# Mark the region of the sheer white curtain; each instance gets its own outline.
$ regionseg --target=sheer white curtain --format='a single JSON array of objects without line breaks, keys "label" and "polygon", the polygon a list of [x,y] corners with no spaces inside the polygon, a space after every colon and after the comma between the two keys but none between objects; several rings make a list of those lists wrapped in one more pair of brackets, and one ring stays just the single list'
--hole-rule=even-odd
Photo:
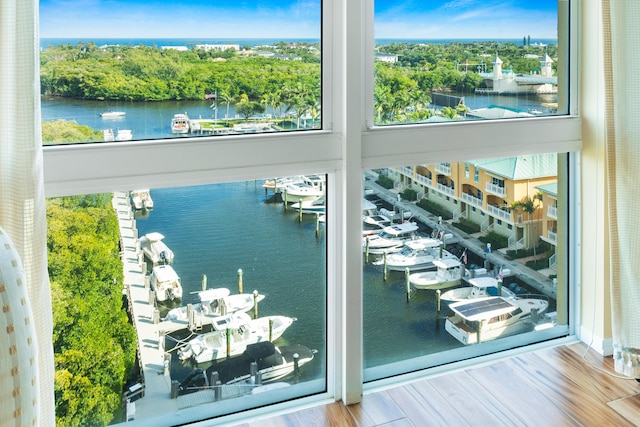
[{"label": "sheer white curtain", "polygon": [[640,72],[640,2],[636,0],[602,0],[606,103],[606,143],[609,198],[611,269],[612,324],[615,367],[616,371],[630,377],[640,378],[640,264],[637,259],[640,254],[640,176],[640,120],[637,116],[640,111]]},{"label": "sheer white curtain", "polygon": [[[25,272],[28,293],[33,313],[37,338],[39,383],[40,393],[37,397],[39,410],[38,426],[55,426],[53,382],[52,317],[49,284],[47,273],[46,230],[46,216],[43,183],[39,86],[39,67],[38,0],[0,0],[0,224],[11,238],[22,260]],[[0,354],[0,366],[6,366],[7,360],[4,351]]]}]

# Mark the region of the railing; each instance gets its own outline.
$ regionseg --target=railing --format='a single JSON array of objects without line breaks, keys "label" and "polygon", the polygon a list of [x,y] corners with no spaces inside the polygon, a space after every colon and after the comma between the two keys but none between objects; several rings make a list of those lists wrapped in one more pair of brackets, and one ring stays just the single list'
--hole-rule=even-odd
[{"label": "railing", "polygon": [[402,167],[399,169],[400,173],[405,174],[403,175],[410,177],[408,178],[413,178],[413,168],[404,166],[406,167]]},{"label": "railing", "polygon": [[483,203],[482,199],[477,198],[469,194],[463,192],[461,196],[462,201],[469,204],[477,207],[482,208]]},{"label": "railing", "polygon": [[555,206],[548,206],[547,216],[551,218],[557,219],[557,207]]},{"label": "railing", "polygon": [[508,240],[508,247],[513,249],[516,250],[520,249],[524,247],[524,237],[519,240],[517,240],[516,236],[510,236]]},{"label": "railing", "polygon": [[548,238],[555,243],[556,241],[557,243],[557,233],[550,230],[548,230]]},{"label": "railing", "polygon": [[497,218],[509,221],[511,221],[511,212],[509,211],[503,210],[494,206],[488,204],[487,209],[488,213]]},{"label": "railing", "polygon": [[489,222],[488,218],[487,220],[482,223],[481,224],[480,229],[481,227],[481,232],[484,232],[493,230],[494,224]]},{"label": "railing", "polygon": [[428,178],[427,177],[420,174],[416,174],[415,181],[420,184],[428,187],[432,187],[433,183],[432,179]]},{"label": "railing", "polygon": [[394,188],[399,192],[402,192],[407,187],[405,183],[401,182],[397,182],[394,184]]},{"label": "railing", "polygon": [[442,184],[437,184],[437,190],[445,194],[450,196],[454,196],[454,189],[446,186]]},{"label": "railing", "polygon": [[486,191],[499,196],[504,197],[506,194],[506,190],[505,188],[495,184],[487,183],[486,186]]},{"label": "railing", "polygon": [[441,173],[448,176],[451,175],[451,169],[450,165],[440,163],[435,165],[435,171],[439,173]]},{"label": "railing", "polygon": [[459,210],[461,211],[454,212],[453,215],[453,220],[456,221],[465,214],[465,211]]},{"label": "railing", "polygon": [[553,254],[549,259],[549,268],[551,269],[555,269],[557,265],[557,254]]}]

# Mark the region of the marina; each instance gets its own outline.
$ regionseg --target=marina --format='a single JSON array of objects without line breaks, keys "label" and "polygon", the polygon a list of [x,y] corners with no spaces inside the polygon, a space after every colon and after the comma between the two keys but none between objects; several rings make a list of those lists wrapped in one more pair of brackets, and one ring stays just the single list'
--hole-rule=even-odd
[{"label": "marina", "polygon": [[[236,287],[247,303],[240,311],[246,316],[269,319],[281,316],[292,321],[270,338],[278,348],[288,345],[300,345],[313,350],[314,357],[296,374],[297,382],[323,377],[325,355],[323,331],[325,323],[325,288],[324,233],[314,233],[315,221],[307,218],[300,222],[298,212],[272,200],[272,195],[266,194],[262,182],[246,182],[183,188],[152,190],[156,208],[144,214],[134,208],[129,193],[114,193],[113,205],[119,217],[127,299],[138,336],[141,384],[130,396],[134,398],[136,418],[143,419],[145,413],[155,416],[153,407],[183,409],[246,393],[247,387],[217,394],[209,384],[197,393],[184,384],[187,378],[216,365],[205,358],[188,363],[192,356],[181,358],[178,354],[186,342],[211,331],[226,329],[213,325],[225,312],[205,313],[220,307],[220,303],[204,307],[212,301],[233,296],[230,290]],[[463,345],[445,330],[444,325],[438,322],[439,302],[433,288],[412,291],[410,302],[404,299],[406,276],[397,272],[384,278],[379,265],[364,263],[363,268],[365,287],[365,323],[364,328],[365,360],[369,366],[377,366],[428,353],[437,353]],[[171,265],[179,274],[184,289],[181,300],[159,303],[151,292],[150,273],[155,262],[142,251],[141,242],[154,234],[174,256]],[[375,198],[375,203],[391,212],[412,210],[419,233],[433,235],[436,229],[452,234],[438,219],[397,198],[390,191],[364,191]],[[536,277],[539,288],[531,288],[522,279],[525,268],[513,267],[503,286],[526,287],[528,292],[545,293],[544,280]],[[374,312],[399,324],[417,323],[422,326],[389,329],[376,327],[367,313]],[[480,249],[467,244],[469,263],[482,264],[490,257]],[[464,237],[447,239],[448,248],[459,254]],[[304,277],[304,292],[291,292],[299,277]],[[495,270],[476,269],[474,274],[496,275]],[[231,352],[240,356],[248,348],[244,345]],[[186,217],[202,225],[196,228],[184,221]],[[262,337],[270,335],[269,327],[262,324]],[[251,299],[257,295],[259,304],[251,304]],[[232,221],[228,215],[230,211],[237,213]],[[507,261],[493,261],[499,266]],[[416,347],[416,339],[424,343]],[[186,386],[190,392],[181,391]]]}]

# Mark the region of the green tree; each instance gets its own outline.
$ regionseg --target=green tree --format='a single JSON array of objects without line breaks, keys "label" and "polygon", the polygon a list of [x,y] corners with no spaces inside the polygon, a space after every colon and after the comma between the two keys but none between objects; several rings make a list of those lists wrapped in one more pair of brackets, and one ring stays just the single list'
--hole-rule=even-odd
[{"label": "green tree", "polygon": [[511,204],[512,209],[521,210],[527,213],[527,237],[528,247],[533,246],[534,256],[536,255],[537,238],[533,243],[530,229],[532,217],[541,205],[543,197],[543,193],[539,190],[533,197],[527,196],[523,197],[522,199]]}]

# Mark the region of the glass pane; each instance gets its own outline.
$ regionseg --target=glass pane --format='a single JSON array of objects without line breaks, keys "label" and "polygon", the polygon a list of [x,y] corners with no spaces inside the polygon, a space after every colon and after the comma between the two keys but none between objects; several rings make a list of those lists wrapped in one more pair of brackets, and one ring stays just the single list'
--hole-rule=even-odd
[{"label": "glass pane", "polygon": [[566,101],[559,106],[559,94],[566,90],[566,69],[565,46],[559,46],[559,28],[565,32],[569,25],[559,21],[558,0],[535,1],[518,0],[492,7],[485,2],[463,1],[424,1],[419,3],[400,0],[375,0],[374,123],[378,125],[496,119],[567,114]]},{"label": "glass pane", "polygon": [[[83,142],[140,140],[194,136],[231,135],[317,129],[321,127],[321,88],[320,1],[302,2],[289,0],[264,4],[260,2],[227,3],[194,1],[151,2],[135,1],[59,2],[46,0],[40,3],[42,117],[45,124],[45,141],[57,144],[77,142],[69,134],[79,134]],[[77,124],[76,128],[68,129],[69,122]]]},{"label": "glass pane", "polygon": [[364,351],[365,379],[369,381],[417,369],[439,365],[568,334],[566,280],[558,281],[560,259],[566,259],[566,243],[558,240],[567,224],[562,220],[566,207],[558,187],[564,183],[558,179],[558,155],[549,154],[472,161],[430,164],[372,170],[365,172],[365,201],[363,233],[364,266]]},{"label": "glass pane", "polygon": [[[301,179],[274,189],[266,180],[57,198],[48,200],[49,264],[52,290],[56,368],[56,414],[58,423],[95,426],[121,423],[132,418],[153,426],[177,425],[326,391],[326,243],[321,199]],[[324,175],[308,177],[319,183],[314,189],[323,194]],[[296,208],[302,197],[304,211],[301,215]],[[307,215],[306,204],[316,209]],[[288,193],[286,206],[283,202],[284,191]]]}]

